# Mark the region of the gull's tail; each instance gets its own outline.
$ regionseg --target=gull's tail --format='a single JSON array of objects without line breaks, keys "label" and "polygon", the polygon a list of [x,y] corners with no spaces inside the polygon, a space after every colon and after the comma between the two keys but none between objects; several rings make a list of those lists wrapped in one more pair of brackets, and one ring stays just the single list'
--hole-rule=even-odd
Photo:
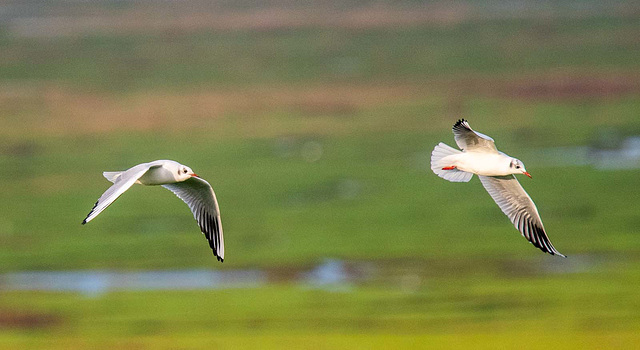
[{"label": "gull's tail", "polygon": [[[431,156],[431,168],[434,173],[440,177],[452,182],[469,182],[474,174],[459,170],[453,166],[453,160],[448,157],[455,155],[462,153],[462,152],[447,145],[442,142],[435,146]],[[448,167],[448,170],[443,169]]]},{"label": "gull's tail", "polygon": [[122,171],[116,171],[112,172],[103,172],[103,176],[109,181],[113,183],[115,183],[122,173]]}]

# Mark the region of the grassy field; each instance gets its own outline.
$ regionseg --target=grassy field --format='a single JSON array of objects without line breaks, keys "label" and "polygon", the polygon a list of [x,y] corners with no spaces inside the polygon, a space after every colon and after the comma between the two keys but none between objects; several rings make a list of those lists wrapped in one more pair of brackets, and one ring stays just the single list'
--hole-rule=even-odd
[{"label": "grassy field", "polygon": [[637,73],[639,49],[636,40],[637,26],[635,17],[588,17],[580,20],[492,20],[463,22],[457,25],[378,28],[366,29],[315,28],[290,30],[205,32],[109,36],[99,35],[61,37],[50,40],[6,36],[0,38],[0,45],[7,54],[0,69],[0,76],[8,80],[45,80],[81,88],[121,92],[134,90],[152,91],[163,90],[200,91],[205,87],[226,88],[259,84],[296,84],[350,82],[380,82],[424,84],[433,79],[463,78],[475,75],[499,75],[518,76],[566,70],[586,74],[605,72]]},{"label": "grassy field", "polygon": [[89,347],[98,349],[119,348],[218,348],[222,349],[290,347],[320,349],[345,348],[470,348],[492,349],[496,347],[534,349],[557,347],[573,349],[596,348],[627,348],[638,341],[638,298],[636,284],[638,273],[630,273],[628,267],[611,262],[594,270],[564,274],[518,276],[481,270],[476,266],[459,264],[468,270],[430,278],[418,288],[407,290],[396,284],[364,286],[342,292],[315,290],[287,284],[262,288],[201,292],[116,292],[93,299],[67,293],[3,293],[2,305],[13,307],[1,317],[6,327],[0,345],[7,348],[53,348],[80,349]]},{"label": "grassy field", "polygon": [[[410,25],[378,24],[355,28],[328,21],[264,29],[195,28],[191,30],[161,31],[128,29],[123,32],[67,32],[63,35],[23,36],[15,23],[0,28],[0,159],[0,271],[111,269],[124,270],[204,268],[209,269],[260,268],[299,274],[327,257],[355,261],[372,261],[383,270],[380,276],[337,292],[316,289],[288,280],[257,288],[208,291],[124,291],[93,296],[71,293],[5,291],[0,276],[0,348],[60,349],[329,348],[627,348],[640,341],[640,249],[637,168],[604,170],[566,158],[551,159],[555,149],[583,146],[615,147],[624,137],[640,135],[640,61],[639,24],[632,11],[621,15],[603,14],[519,18],[465,17],[452,22],[418,21]],[[519,180],[536,202],[552,242],[568,260],[542,254],[519,235],[475,178],[468,184],[448,183],[429,171],[430,151],[439,141],[454,145],[450,127],[460,117],[468,118],[475,129],[492,136],[501,150],[522,160],[534,177]],[[109,184],[100,174],[157,159],[174,159],[188,165],[214,186],[220,203],[226,243],[225,263],[217,264],[185,205],[165,189],[134,187],[89,225],[79,224]],[[107,14],[125,16],[136,8],[109,8]],[[411,288],[403,288],[405,277],[420,281]]]}]

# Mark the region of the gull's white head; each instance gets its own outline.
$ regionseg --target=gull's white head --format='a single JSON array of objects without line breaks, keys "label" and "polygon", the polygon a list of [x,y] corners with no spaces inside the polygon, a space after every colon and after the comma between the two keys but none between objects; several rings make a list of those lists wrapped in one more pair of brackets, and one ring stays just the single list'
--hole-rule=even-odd
[{"label": "gull's white head", "polygon": [[531,175],[527,172],[523,162],[515,158],[511,158],[510,167],[510,171],[514,174],[523,174],[531,178]]},{"label": "gull's white head", "polygon": [[189,179],[194,176],[196,177],[199,176],[195,174],[192,170],[192,169],[184,165],[178,164],[180,163],[175,163],[171,170],[174,172],[174,177],[176,181],[181,182]]}]

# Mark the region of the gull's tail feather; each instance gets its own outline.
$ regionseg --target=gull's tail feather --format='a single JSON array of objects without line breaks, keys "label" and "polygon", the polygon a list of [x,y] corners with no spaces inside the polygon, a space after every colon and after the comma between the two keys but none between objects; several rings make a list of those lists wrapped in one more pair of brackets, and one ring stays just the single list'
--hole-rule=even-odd
[{"label": "gull's tail feather", "polygon": [[113,172],[103,172],[103,176],[109,181],[113,183],[115,183],[120,176],[123,172],[124,171],[115,171]]},{"label": "gull's tail feather", "polygon": [[[462,152],[441,142],[435,146],[431,156],[431,168],[434,173],[440,177],[452,182],[469,182],[474,174],[467,172],[452,168],[452,159],[448,157],[462,153]],[[449,168],[449,170],[442,169],[444,168]]]}]

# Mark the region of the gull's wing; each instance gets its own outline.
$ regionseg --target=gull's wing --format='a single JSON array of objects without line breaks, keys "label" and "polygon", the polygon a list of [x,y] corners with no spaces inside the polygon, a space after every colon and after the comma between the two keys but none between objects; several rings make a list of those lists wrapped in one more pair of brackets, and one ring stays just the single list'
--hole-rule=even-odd
[{"label": "gull's wing", "polygon": [[107,208],[111,204],[121,195],[133,185],[141,177],[150,169],[153,168],[158,167],[158,165],[153,166],[148,163],[143,163],[124,171],[114,184],[103,193],[87,216],[83,221],[82,224],[86,224]]},{"label": "gull's wing", "polygon": [[501,209],[509,218],[514,225],[521,233],[526,238],[535,246],[545,252],[555,255],[565,256],[557,251],[550,241],[546,233],[536,207],[531,199],[517,180],[512,174],[507,176],[479,176],[484,187]]},{"label": "gull's wing", "polygon": [[221,224],[219,208],[215,194],[209,183],[203,179],[198,177],[192,177],[186,181],[162,185],[165,188],[170,190],[187,204],[191,210],[202,232],[208,241],[213,253],[219,261],[224,261],[224,247],[223,232]]},{"label": "gull's wing", "polygon": [[490,137],[481,133],[472,130],[467,121],[463,119],[459,119],[454,125],[452,129],[453,131],[455,140],[459,148],[465,151],[479,151],[495,153],[498,152],[495,146],[494,140]]}]

